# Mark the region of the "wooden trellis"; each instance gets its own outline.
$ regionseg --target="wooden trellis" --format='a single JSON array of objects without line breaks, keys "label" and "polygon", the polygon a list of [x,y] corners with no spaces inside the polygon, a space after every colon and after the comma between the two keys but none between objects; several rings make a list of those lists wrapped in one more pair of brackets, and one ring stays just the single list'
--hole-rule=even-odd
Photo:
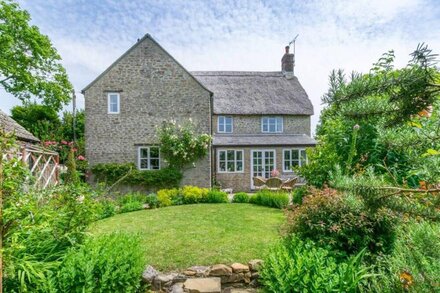
[{"label": "wooden trellis", "polygon": [[59,154],[56,152],[44,149],[38,146],[30,144],[26,144],[21,147],[21,151],[19,157],[23,162],[29,169],[31,174],[35,179],[34,186],[40,188],[44,188],[57,185],[59,182]]}]

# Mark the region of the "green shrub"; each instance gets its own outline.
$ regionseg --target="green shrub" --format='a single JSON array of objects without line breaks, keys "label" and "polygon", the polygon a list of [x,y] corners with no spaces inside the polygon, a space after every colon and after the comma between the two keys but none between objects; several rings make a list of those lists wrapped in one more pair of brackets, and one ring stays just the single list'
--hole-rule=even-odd
[{"label": "green shrub", "polygon": [[135,211],[142,210],[144,204],[140,202],[136,201],[129,201],[131,202],[124,203],[120,208],[120,212],[123,213]]},{"label": "green shrub", "polygon": [[182,178],[182,172],[174,168],[165,168],[158,170],[148,170],[144,171],[138,170],[135,164],[130,163],[126,164],[112,163],[106,164],[98,164],[92,167],[91,169],[96,178],[97,181],[105,182],[109,184],[112,184],[124,177],[124,178],[120,183],[143,186],[149,188],[154,189],[174,187],[178,186]]},{"label": "green shrub", "polygon": [[[413,222],[401,226],[392,254],[383,258],[377,265],[378,275],[371,283],[369,288],[365,291],[388,292],[437,292],[440,287],[440,223],[420,222],[422,223]],[[402,282],[401,277],[405,275],[411,280],[411,284]]]},{"label": "green shrub", "polygon": [[75,184],[79,183],[80,178],[77,170],[75,156],[75,152],[73,148],[72,147],[69,151],[66,164],[67,170],[67,171],[64,175],[64,182],[68,183],[69,184]]},{"label": "green shrub", "polygon": [[56,275],[56,282],[58,285],[59,292],[135,292],[140,289],[140,282],[142,271],[144,266],[143,257],[143,251],[139,237],[132,236],[121,234],[112,234],[88,239],[85,244],[76,249],[70,250],[63,262],[59,271]]},{"label": "green shrub", "polygon": [[248,203],[250,199],[249,195],[247,193],[243,192],[238,192],[240,193],[236,193],[233,198],[233,203]]},{"label": "green shrub", "polygon": [[207,197],[206,202],[209,203],[227,203],[229,202],[228,198],[228,194],[225,192],[224,192],[217,190],[209,190],[207,194]]},{"label": "green shrub", "polygon": [[303,201],[303,199],[308,193],[308,191],[307,186],[302,186],[294,189],[292,193],[292,202],[295,204],[301,205]]},{"label": "green shrub", "polygon": [[114,201],[113,200],[104,198],[104,199],[97,200],[96,205],[97,217],[98,219],[102,219],[110,217],[116,214],[116,206]]},{"label": "green shrub", "polygon": [[209,190],[206,188],[201,188],[194,186],[184,186],[181,190],[181,191],[183,198],[183,203],[186,204],[202,203],[207,202],[207,197]]},{"label": "green shrub", "polygon": [[260,271],[261,281],[263,288],[270,292],[358,292],[358,287],[361,281],[368,277],[366,268],[362,267],[361,262],[361,253],[347,262],[338,263],[329,253],[326,249],[318,247],[311,241],[303,241],[293,235],[290,239],[286,239],[274,247],[272,249],[266,258]]},{"label": "green shrub", "polygon": [[143,208],[143,206],[146,201],[146,195],[145,195],[141,193],[128,193],[118,198],[118,202],[120,206],[120,212],[123,213],[140,210],[144,209]]},{"label": "green shrub", "polygon": [[157,198],[161,207],[165,207],[167,206],[183,204],[182,196],[179,189],[173,188],[175,189],[162,189],[157,192]]},{"label": "green shrub", "polygon": [[289,198],[287,193],[279,191],[274,191],[264,190],[265,189],[258,191],[255,195],[251,196],[249,202],[255,204],[265,206],[282,209],[282,208],[286,208],[289,203]]},{"label": "green shrub", "polygon": [[162,189],[157,192],[157,201],[159,202],[159,206],[163,207],[167,206],[176,205],[188,204],[203,203],[224,203],[228,202],[228,198],[226,193],[218,190],[210,190],[206,188],[201,188],[194,186],[185,186],[180,189]]},{"label": "green shrub", "polygon": [[146,196],[146,201],[145,201],[149,206],[151,208],[158,208],[160,204],[160,203],[156,194],[153,193]]},{"label": "green shrub", "polygon": [[9,194],[4,207],[3,221],[8,228],[3,237],[3,252],[4,273],[3,278],[4,292],[53,292],[53,285],[49,280],[51,275],[58,270],[58,266],[64,255],[70,248],[82,242],[86,234],[86,230],[91,222],[96,220],[97,216],[91,190],[85,185],[75,184],[77,185],[63,185],[43,190],[31,190],[26,193],[22,193],[16,188],[17,194]]},{"label": "green shrub", "polygon": [[355,254],[367,247],[369,251],[375,254],[382,253],[390,253],[395,239],[395,218],[388,210],[382,209],[374,213],[370,213],[361,200],[353,196],[337,194],[334,190],[326,189],[328,190],[314,190],[312,195],[305,197],[302,205],[289,212],[287,225],[290,232],[295,234],[304,239],[308,238],[323,246],[328,245],[334,249],[342,256]]},{"label": "green shrub", "polygon": [[142,204],[146,202],[146,195],[138,192],[134,192],[132,193],[128,193],[119,197],[118,199],[118,203],[121,205],[123,205],[130,202],[137,202],[142,203]]}]

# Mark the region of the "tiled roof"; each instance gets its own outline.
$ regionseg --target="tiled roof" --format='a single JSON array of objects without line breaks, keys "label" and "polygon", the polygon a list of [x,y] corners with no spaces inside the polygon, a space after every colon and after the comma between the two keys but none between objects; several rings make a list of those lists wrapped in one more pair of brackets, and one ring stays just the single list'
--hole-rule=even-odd
[{"label": "tiled roof", "polygon": [[240,134],[232,135],[216,134],[213,139],[213,145],[216,146],[277,146],[275,145],[284,146],[314,146],[317,142],[312,138],[304,134],[299,135],[291,134]]}]

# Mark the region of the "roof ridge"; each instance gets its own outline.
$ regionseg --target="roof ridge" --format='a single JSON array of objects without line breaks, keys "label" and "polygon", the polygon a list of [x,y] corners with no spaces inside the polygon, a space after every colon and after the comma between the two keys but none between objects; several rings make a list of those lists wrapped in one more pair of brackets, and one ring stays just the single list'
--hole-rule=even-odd
[{"label": "roof ridge", "polygon": [[282,77],[283,75],[281,71],[189,71],[195,76],[267,76]]}]

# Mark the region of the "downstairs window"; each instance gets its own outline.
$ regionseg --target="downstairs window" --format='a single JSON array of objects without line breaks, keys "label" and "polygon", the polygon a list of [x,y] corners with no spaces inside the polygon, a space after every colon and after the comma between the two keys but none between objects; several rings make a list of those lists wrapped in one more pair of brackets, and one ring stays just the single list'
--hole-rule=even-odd
[{"label": "downstairs window", "polygon": [[219,150],[218,153],[218,172],[221,173],[230,173],[243,172],[243,150]]},{"label": "downstairs window", "polygon": [[293,172],[292,167],[301,166],[307,164],[307,157],[305,149],[285,149],[283,152],[283,171],[286,172]]},{"label": "downstairs window", "polygon": [[138,166],[139,170],[156,170],[160,169],[160,152],[159,147],[156,147],[153,146],[149,147],[139,147],[138,152]]}]

